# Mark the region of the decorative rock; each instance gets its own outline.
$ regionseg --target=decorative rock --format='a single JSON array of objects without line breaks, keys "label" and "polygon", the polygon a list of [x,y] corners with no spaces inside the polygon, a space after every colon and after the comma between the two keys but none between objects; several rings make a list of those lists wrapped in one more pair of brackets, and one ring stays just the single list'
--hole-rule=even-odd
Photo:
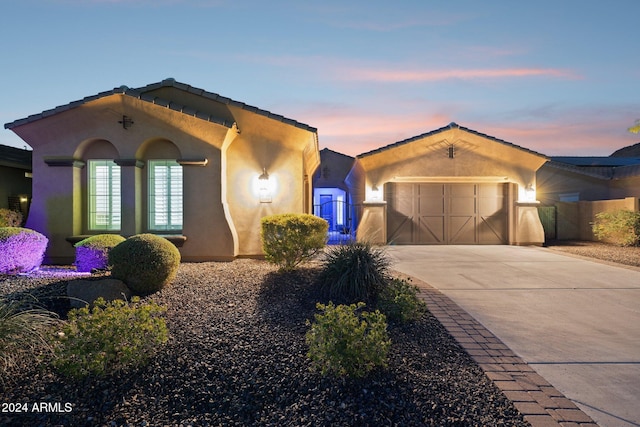
[{"label": "decorative rock", "polygon": [[131,296],[131,291],[121,280],[109,278],[95,280],[73,280],[68,282],[67,287],[67,294],[70,299],[70,305],[74,308],[80,308],[92,303],[99,297],[104,298],[107,302],[119,299],[129,299]]}]

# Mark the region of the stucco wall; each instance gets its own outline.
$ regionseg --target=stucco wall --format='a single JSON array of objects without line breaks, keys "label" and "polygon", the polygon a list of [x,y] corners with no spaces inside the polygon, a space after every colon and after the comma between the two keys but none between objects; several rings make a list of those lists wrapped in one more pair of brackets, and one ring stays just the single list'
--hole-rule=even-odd
[{"label": "stucco wall", "polygon": [[623,210],[638,211],[638,198],[632,197],[622,199],[591,201],[567,202],[560,202],[556,204],[557,210],[557,227],[559,240],[596,240],[592,231],[592,225],[597,214],[603,212],[612,212],[618,210]]}]

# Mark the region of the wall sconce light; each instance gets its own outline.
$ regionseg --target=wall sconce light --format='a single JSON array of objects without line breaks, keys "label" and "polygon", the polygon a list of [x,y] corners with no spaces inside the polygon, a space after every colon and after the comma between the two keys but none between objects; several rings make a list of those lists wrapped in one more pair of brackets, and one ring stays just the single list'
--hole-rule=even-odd
[{"label": "wall sconce light", "polygon": [[260,203],[271,203],[272,201],[271,188],[269,175],[264,167],[262,174],[258,177],[259,189],[259,193]]},{"label": "wall sconce light", "polygon": [[536,200],[536,191],[534,187],[530,183],[525,187],[524,191],[525,195],[525,201],[528,202],[535,202]]},{"label": "wall sconce light", "polygon": [[128,129],[133,124],[134,124],[133,120],[129,117],[125,115],[123,115],[122,118],[123,119],[117,122],[120,124],[122,124],[123,129]]},{"label": "wall sconce light", "polygon": [[20,203],[26,203],[28,202],[28,198],[25,196],[20,196],[20,200],[19,198]]},{"label": "wall sconce light", "polygon": [[380,190],[376,184],[375,184],[371,186],[372,194],[372,199],[375,200],[381,200]]}]

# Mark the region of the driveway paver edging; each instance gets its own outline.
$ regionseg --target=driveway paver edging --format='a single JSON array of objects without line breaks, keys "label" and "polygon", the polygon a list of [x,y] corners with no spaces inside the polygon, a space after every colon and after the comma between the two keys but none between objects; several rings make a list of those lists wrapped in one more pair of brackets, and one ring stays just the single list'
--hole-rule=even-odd
[{"label": "driveway paver edging", "polygon": [[[563,426],[598,427],[595,422],[512,351],[498,338],[448,297],[422,280],[410,276],[410,282],[419,287],[419,296],[427,303],[429,310],[483,370],[487,376],[505,395],[533,427]],[[408,277],[405,273],[394,272],[397,277]]]}]

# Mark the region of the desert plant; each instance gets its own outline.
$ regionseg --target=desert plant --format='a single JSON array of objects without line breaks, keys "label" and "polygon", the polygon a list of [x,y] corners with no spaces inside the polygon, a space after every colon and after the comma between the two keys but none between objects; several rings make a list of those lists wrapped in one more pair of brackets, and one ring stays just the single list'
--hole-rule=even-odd
[{"label": "desert plant", "polygon": [[38,306],[34,301],[0,299],[0,382],[4,382],[4,378],[10,378],[12,370],[18,367],[19,363],[25,364],[25,362],[34,363],[37,359],[37,355],[43,352],[51,350],[49,336],[54,326],[60,322],[55,314]]},{"label": "desert plant", "polygon": [[323,261],[323,267],[319,275],[320,285],[328,299],[342,303],[354,303],[362,301],[368,303],[375,303],[379,294],[385,286],[389,279],[388,274],[389,261],[383,249],[373,247],[370,243],[354,242],[348,244],[331,247],[327,252]]},{"label": "desert plant", "polygon": [[32,271],[40,267],[49,240],[43,235],[33,230],[17,227],[4,227],[0,229],[0,262],[0,273],[9,274],[14,274]]},{"label": "desert plant", "polygon": [[89,272],[95,269],[99,270],[106,269],[109,264],[108,256],[111,249],[126,239],[121,236],[113,234],[99,234],[84,239],[74,245],[75,249],[75,264],[78,271],[85,272]]},{"label": "desert plant", "polygon": [[378,300],[378,309],[386,315],[389,320],[401,323],[407,323],[418,319],[426,312],[426,303],[418,297],[418,288],[404,279],[394,278],[389,281],[380,294]]},{"label": "desert plant", "polygon": [[109,263],[112,267],[111,276],[122,281],[136,294],[144,295],[159,291],[173,280],[179,267],[181,256],[177,248],[165,238],[151,234],[141,234],[130,237],[109,251]]},{"label": "desert plant", "polygon": [[120,371],[145,365],[160,345],[168,341],[168,330],[163,315],[165,308],[152,302],[141,303],[139,297],[133,297],[130,303],[118,299],[107,304],[102,298],[97,299],[91,309],[87,307],[71,310],[68,315],[68,320],[55,338],[55,356],[52,364],[62,375],[72,378],[82,378],[90,375],[103,376],[108,373]]},{"label": "desert plant", "polygon": [[20,227],[22,224],[22,220],[23,218],[20,212],[4,208],[0,209],[0,227]]},{"label": "desert plant", "polygon": [[306,342],[309,347],[308,356],[312,363],[312,369],[318,370],[324,375],[363,377],[377,367],[386,367],[388,351],[391,344],[387,331],[387,325],[385,316],[377,310],[373,312],[364,311],[365,303],[335,306],[331,302],[326,305],[318,303],[317,308],[323,312],[315,315],[315,322],[306,322],[311,327],[306,334]]},{"label": "desert plant", "polygon": [[636,246],[640,245],[640,212],[635,212],[627,210],[619,210],[612,212],[603,212],[596,214],[595,220],[591,227],[595,237],[599,240],[603,240],[621,246]]},{"label": "desert plant", "polygon": [[282,271],[289,271],[294,269],[303,262],[311,258],[324,248],[327,238],[328,224],[326,220],[310,214],[278,214],[261,218],[261,235],[265,257],[270,262],[276,264]]}]

